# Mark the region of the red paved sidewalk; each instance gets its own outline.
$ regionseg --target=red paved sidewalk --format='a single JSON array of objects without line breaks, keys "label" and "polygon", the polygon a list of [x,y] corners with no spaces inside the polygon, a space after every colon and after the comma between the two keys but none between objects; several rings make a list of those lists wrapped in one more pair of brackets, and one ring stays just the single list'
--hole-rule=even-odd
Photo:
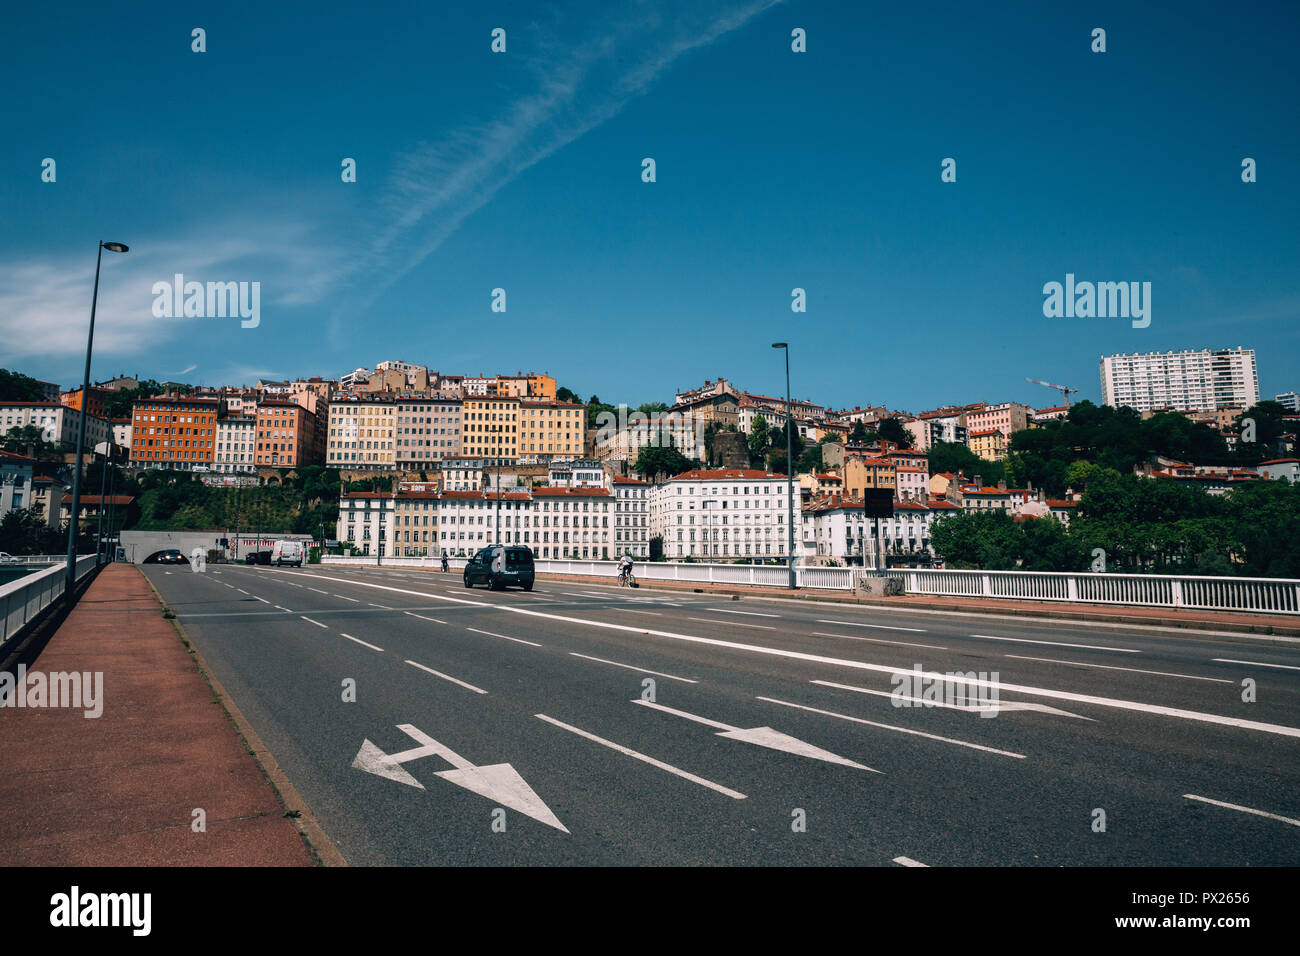
[{"label": "red paved sidewalk", "polygon": [[[82,708],[0,708],[0,845],[8,865],[186,865],[311,866],[314,859],[277,796],[176,633],[143,574],[131,564],[112,564],[103,569],[28,672],[102,672],[102,716],[87,719]],[[206,832],[191,831],[193,809],[206,812]]]},{"label": "red paved sidewalk", "polygon": [[[902,609],[925,609],[1054,618],[1070,620],[1241,632],[1247,634],[1282,636],[1300,636],[1300,617],[1287,615],[1169,609],[1134,606],[1113,606],[1057,602],[908,595],[886,598],[853,595],[849,592],[813,589],[790,589],[748,585],[736,586],[716,584],[639,579],[641,590],[656,589],[705,592],[732,595],[873,605]],[[538,573],[538,579],[609,584],[617,583],[613,576],[556,575]]]}]

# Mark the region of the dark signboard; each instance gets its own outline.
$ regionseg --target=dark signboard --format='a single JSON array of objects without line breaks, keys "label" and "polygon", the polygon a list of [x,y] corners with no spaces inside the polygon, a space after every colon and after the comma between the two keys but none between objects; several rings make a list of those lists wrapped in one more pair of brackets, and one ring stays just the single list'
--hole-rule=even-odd
[{"label": "dark signboard", "polygon": [[869,489],[864,489],[864,517],[869,518],[888,518],[893,517],[894,494],[892,489]]}]

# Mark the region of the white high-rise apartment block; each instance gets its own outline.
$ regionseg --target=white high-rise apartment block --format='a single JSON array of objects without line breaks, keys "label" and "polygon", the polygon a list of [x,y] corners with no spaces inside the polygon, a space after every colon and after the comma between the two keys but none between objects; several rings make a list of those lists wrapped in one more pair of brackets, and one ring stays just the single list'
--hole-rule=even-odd
[{"label": "white high-rise apartment block", "polygon": [[1300,395],[1293,391],[1275,395],[1275,401],[1281,404],[1289,411],[1293,413],[1300,413]]},{"label": "white high-rise apartment block", "polygon": [[1119,407],[1126,406],[1139,411],[1173,410],[1211,412],[1221,408],[1250,407],[1259,401],[1259,390],[1254,349],[1209,349],[1111,355],[1101,357],[1100,372],[1103,404]]},{"label": "white high-rise apartment block", "polygon": [[216,419],[216,441],[213,458],[213,470],[220,473],[241,473],[250,474],[255,471],[254,457],[257,422],[255,418],[242,416],[233,416]]},{"label": "white high-rise apartment block", "polygon": [[[742,558],[785,558],[789,554],[787,514],[789,503],[786,477],[757,470],[741,469],[696,469],[663,481],[650,491],[649,534],[662,536],[664,557],[675,561],[687,556],[705,560],[732,560]],[[799,520],[800,503],[795,501],[795,521]]]}]

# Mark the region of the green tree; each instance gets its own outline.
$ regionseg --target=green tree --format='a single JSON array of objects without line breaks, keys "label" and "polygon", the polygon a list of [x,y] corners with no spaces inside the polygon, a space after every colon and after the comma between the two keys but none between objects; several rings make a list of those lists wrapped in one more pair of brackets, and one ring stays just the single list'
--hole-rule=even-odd
[{"label": "green tree", "polygon": [[913,438],[911,434],[899,419],[891,416],[884,419],[879,422],[876,430],[879,438],[892,442],[904,449],[910,449],[913,444]]},{"label": "green tree", "polygon": [[39,381],[22,373],[12,370],[0,369],[0,401],[27,402],[36,402],[44,400],[44,389]]}]

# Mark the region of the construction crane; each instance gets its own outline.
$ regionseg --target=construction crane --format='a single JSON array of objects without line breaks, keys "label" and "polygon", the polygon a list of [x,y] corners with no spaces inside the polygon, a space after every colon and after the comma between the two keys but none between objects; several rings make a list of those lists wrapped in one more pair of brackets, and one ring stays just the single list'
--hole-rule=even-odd
[{"label": "construction crane", "polygon": [[1078,389],[1031,378],[1027,378],[1028,382],[1041,385],[1047,387],[1061,391],[1066,408],[1070,407],[1070,399],[1069,397],[1071,393],[1078,393]]}]

